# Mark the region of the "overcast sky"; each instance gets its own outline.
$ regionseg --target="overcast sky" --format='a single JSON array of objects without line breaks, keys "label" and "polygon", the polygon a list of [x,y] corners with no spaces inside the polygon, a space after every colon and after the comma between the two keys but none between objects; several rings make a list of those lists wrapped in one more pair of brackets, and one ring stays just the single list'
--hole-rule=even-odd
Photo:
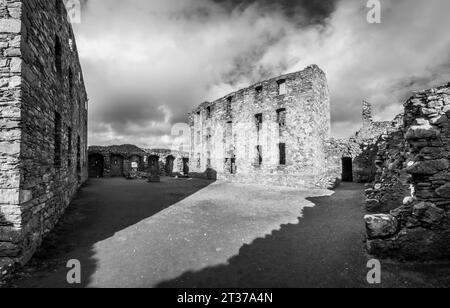
[{"label": "overcast sky", "polygon": [[81,23],[74,26],[90,102],[89,129],[90,144],[104,145],[130,143],[145,147],[168,147],[171,142],[170,130],[174,123],[187,121],[187,113],[201,102],[215,99],[261,80],[302,69],[311,64],[318,64],[327,74],[331,93],[333,132],[334,137],[348,137],[360,126],[361,100],[366,99],[373,103],[377,120],[390,120],[401,111],[402,102],[412,91],[450,82],[450,0],[382,0],[382,24],[369,24],[366,20],[366,0],[252,0],[85,0]]}]

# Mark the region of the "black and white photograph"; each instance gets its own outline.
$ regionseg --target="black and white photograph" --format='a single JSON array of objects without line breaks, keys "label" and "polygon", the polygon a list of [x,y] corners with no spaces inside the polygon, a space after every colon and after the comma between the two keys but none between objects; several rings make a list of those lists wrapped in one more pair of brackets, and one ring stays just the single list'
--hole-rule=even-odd
[{"label": "black and white photograph", "polygon": [[281,304],[280,289],[329,289],[450,288],[450,0],[0,0],[0,288],[6,293],[12,289],[169,289],[168,293],[154,292],[164,303],[178,305]]}]

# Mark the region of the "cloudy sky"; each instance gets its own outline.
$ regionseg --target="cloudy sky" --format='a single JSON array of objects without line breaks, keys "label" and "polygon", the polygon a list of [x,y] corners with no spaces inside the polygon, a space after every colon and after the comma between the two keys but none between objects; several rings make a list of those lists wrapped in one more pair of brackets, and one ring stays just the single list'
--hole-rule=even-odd
[{"label": "cloudy sky", "polygon": [[90,101],[90,143],[101,145],[131,143],[147,147],[168,147],[171,143],[171,128],[173,124],[187,121],[187,113],[201,102],[216,99],[226,94],[264,79],[299,70],[311,64],[317,64],[327,73],[331,93],[333,130],[334,137],[345,137],[350,135],[360,126],[361,100],[366,99],[373,103],[377,120],[389,120],[401,111],[402,102],[412,91],[450,82],[450,0],[382,0],[382,24],[369,24],[366,19],[367,0],[163,0],[84,0],[82,22],[74,27]]}]

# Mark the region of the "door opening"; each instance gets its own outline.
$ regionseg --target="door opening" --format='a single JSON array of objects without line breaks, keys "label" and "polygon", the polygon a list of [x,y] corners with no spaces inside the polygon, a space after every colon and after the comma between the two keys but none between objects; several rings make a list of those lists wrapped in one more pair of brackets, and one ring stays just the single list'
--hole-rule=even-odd
[{"label": "door opening", "polygon": [[353,182],[353,161],[351,157],[345,157],[343,158],[342,159],[342,181],[345,182]]}]

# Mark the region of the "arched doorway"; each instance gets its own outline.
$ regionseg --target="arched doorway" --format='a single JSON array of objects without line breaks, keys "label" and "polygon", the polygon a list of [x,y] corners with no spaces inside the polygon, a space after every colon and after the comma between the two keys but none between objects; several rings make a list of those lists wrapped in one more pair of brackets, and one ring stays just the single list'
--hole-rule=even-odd
[{"label": "arched doorway", "polygon": [[149,182],[159,182],[160,180],[160,176],[159,174],[160,172],[159,157],[155,155],[153,155],[148,158],[148,176]]},{"label": "arched doorway", "polygon": [[111,161],[110,176],[113,177],[123,177],[124,175],[124,160],[123,156],[119,155],[111,155]]},{"label": "arched doorway", "polygon": [[89,168],[88,172],[90,178],[99,178],[103,177],[104,167],[104,159],[103,155],[99,154],[91,154],[88,156]]},{"label": "arched doorway", "polygon": [[167,155],[165,167],[165,172],[167,176],[171,176],[173,174],[174,164],[175,158],[173,156],[169,155],[168,157]]},{"label": "arched doorway", "polygon": [[140,156],[136,155],[132,155],[130,158],[130,161],[131,169],[136,169],[136,171],[141,171],[142,167],[142,158]]},{"label": "arched doorway", "polygon": [[183,158],[183,174],[187,176],[189,173],[189,158]]}]

